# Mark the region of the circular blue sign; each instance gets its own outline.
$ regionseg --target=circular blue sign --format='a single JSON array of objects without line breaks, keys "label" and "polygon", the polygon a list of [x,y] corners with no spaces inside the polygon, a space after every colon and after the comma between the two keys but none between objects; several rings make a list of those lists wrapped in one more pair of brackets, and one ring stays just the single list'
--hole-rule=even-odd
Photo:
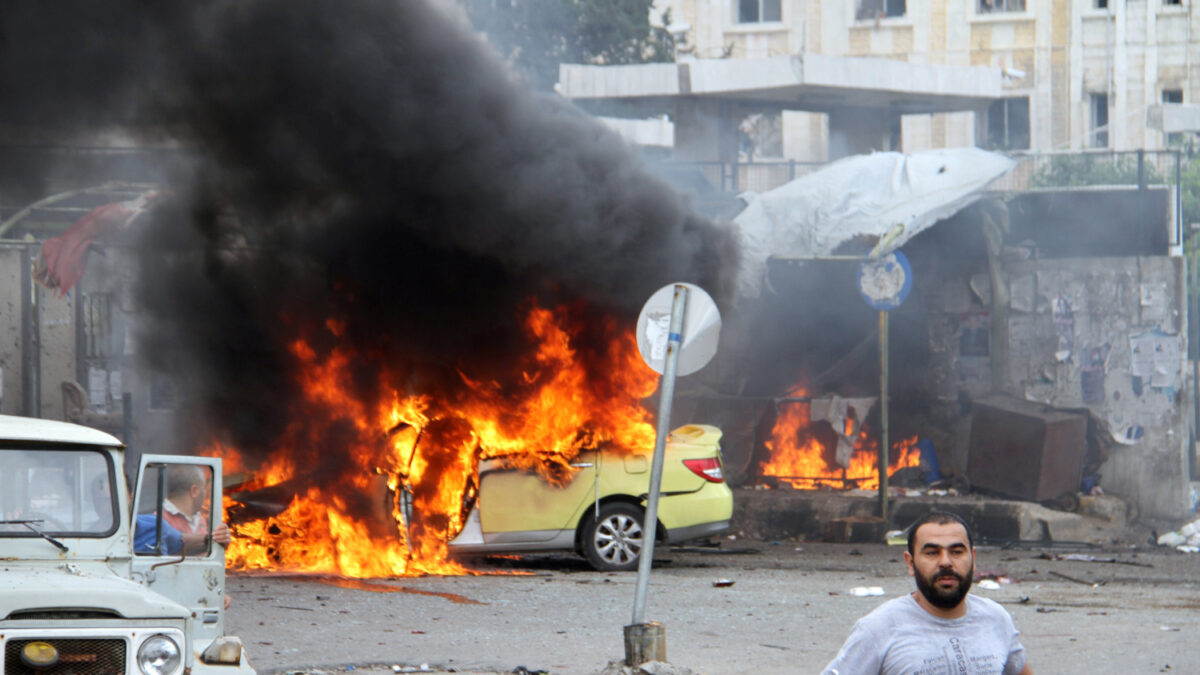
[{"label": "circular blue sign", "polygon": [[907,259],[900,251],[896,250],[875,260],[861,263],[858,276],[858,284],[860,293],[867,304],[878,310],[885,311],[897,308],[909,295],[912,285],[912,269]]}]

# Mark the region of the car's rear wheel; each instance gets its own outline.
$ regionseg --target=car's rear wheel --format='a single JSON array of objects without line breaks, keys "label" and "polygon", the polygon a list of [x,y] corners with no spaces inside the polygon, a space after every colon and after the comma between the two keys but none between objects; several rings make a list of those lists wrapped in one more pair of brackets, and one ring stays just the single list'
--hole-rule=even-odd
[{"label": "car's rear wheel", "polygon": [[632,504],[618,502],[604,505],[600,508],[598,517],[591,516],[583,534],[582,546],[584,555],[594,568],[601,571],[618,571],[631,570],[637,567],[643,544],[643,531],[642,524],[644,516],[642,509]]}]

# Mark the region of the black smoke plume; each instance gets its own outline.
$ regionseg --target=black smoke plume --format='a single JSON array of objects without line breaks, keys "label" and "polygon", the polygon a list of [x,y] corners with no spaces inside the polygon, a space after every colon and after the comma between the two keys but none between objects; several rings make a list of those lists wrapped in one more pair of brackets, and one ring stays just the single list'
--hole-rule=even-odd
[{"label": "black smoke plume", "polygon": [[[0,34],[0,80],[7,123],[80,130],[119,126],[149,139],[177,141],[195,161],[166,180],[170,196],[143,227],[137,297],[144,326],[138,345],[150,364],[181,376],[197,429],[235,443],[245,451],[266,450],[290,422],[296,363],[283,346],[305,334],[319,355],[348,342],[362,358],[351,384],[367,402],[383,396],[375,375],[381,363],[403,374],[400,390],[440,389],[467,368],[478,379],[507,366],[527,339],[518,322],[532,302],[544,307],[571,306],[595,326],[632,321],[642,302],[659,286],[674,281],[695,281],[723,302],[730,293],[736,255],[730,234],[695,214],[662,182],[647,174],[637,156],[614,134],[561,101],[538,97],[516,85],[503,64],[452,8],[415,0],[267,0],[160,3],[119,0],[111,2],[6,2]],[[608,329],[578,335],[583,349],[612,337]]]}]

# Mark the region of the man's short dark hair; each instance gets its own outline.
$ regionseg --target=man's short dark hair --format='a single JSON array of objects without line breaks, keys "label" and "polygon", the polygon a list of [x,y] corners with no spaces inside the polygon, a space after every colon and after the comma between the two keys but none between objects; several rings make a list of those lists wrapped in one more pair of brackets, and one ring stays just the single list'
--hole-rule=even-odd
[{"label": "man's short dark hair", "polygon": [[956,514],[946,511],[932,511],[919,519],[909,526],[908,533],[907,547],[910,555],[915,555],[915,535],[919,527],[928,524],[942,524],[957,523],[963,526],[967,537],[968,548],[973,548],[973,538],[971,528],[963,518]]},{"label": "man's short dark hair", "polygon": [[200,465],[171,464],[166,467],[166,493],[168,497],[180,495],[188,492],[192,486],[205,487],[206,479],[205,471]]}]

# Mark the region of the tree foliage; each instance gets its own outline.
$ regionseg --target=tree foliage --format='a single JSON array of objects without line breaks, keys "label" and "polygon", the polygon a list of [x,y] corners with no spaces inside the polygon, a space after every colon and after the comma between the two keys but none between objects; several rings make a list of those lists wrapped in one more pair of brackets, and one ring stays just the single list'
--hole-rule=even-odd
[{"label": "tree foliage", "polygon": [[[650,22],[652,0],[461,0],[472,23],[507,60],[535,89],[549,91],[557,81],[559,63],[596,64],[622,64],[672,61],[674,54],[674,40],[664,28],[652,26]],[[669,24],[669,17],[664,13],[662,25]]]},{"label": "tree foliage", "polygon": [[[1066,187],[1108,185],[1137,185],[1139,181],[1137,159],[1134,155],[1114,155],[1072,154],[1053,156],[1032,175],[1031,182],[1032,187]],[[1161,184],[1163,180],[1153,166],[1148,163],[1143,166],[1146,184]]]},{"label": "tree foliage", "polygon": [[[1031,187],[1061,187],[1115,185],[1137,185],[1139,181],[1136,153],[1123,153],[1116,155],[1076,154],[1055,156],[1036,170],[1031,178]],[[1185,155],[1182,163],[1180,188],[1183,224],[1200,222],[1200,157]],[[1147,185],[1174,185],[1176,180],[1174,156],[1161,173],[1148,158],[1143,166],[1144,180]]]}]

